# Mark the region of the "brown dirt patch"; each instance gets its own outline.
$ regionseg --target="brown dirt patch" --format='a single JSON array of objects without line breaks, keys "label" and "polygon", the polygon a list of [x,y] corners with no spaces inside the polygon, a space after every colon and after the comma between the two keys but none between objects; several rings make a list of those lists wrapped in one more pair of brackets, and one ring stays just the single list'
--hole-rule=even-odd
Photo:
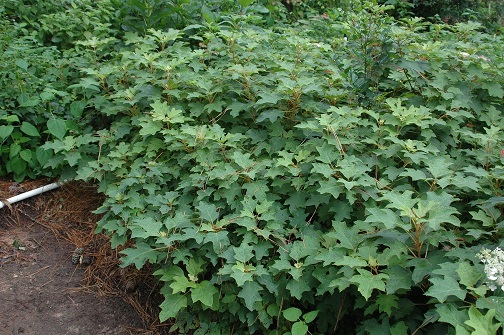
[{"label": "brown dirt patch", "polygon": [[[148,268],[141,271],[129,267],[124,269],[119,267],[119,250],[111,250],[107,236],[93,234],[98,216],[91,213],[103,202],[93,186],[81,183],[70,183],[57,189],[0,209],[0,335],[9,334],[43,335],[98,334],[118,335],[135,334],[151,335],[167,333],[164,326],[158,323],[156,307],[159,301],[155,282],[149,274]],[[51,183],[45,180],[19,184],[0,180],[0,197],[2,201],[15,195]],[[82,254],[75,254],[76,247],[82,248]]]}]

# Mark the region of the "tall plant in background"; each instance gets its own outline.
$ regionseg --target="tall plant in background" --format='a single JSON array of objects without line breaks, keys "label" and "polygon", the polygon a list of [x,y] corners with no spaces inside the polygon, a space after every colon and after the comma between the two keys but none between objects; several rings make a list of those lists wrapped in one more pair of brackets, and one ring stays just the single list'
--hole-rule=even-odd
[{"label": "tall plant in background", "polygon": [[504,23],[504,2],[497,0],[426,0],[414,0],[410,1],[404,0],[381,0],[380,3],[395,6],[395,17],[403,18],[409,16],[413,17],[416,16],[433,21],[440,20],[452,24],[459,22],[464,22],[470,20],[482,22],[491,33],[500,32]]},{"label": "tall plant in background", "polygon": [[352,62],[342,62],[343,71],[348,81],[352,83],[352,90],[363,105],[371,103],[380,95],[379,85],[388,77],[391,65],[399,55],[398,51],[398,46],[393,44],[392,33],[395,23],[391,18],[385,14],[386,11],[392,9],[392,7],[379,6],[366,4],[357,7],[354,11],[346,12],[343,19],[343,32],[346,37],[346,48],[349,52],[349,57]]},{"label": "tall plant in background", "polygon": [[[132,31],[144,34],[150,29],[163,29],[179,27],[186,25],[190,17],[189,12],[184,8],[191,2],[187,0],[111,0],[116,10],[116,21],[119,25],[119,28],[128,31]],[[195,14],[193,11],[191,14]]]}]

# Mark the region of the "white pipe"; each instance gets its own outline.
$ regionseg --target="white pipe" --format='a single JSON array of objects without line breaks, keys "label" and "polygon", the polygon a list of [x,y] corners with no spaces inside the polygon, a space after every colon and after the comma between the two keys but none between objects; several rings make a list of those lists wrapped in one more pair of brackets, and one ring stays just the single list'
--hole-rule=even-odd
[{"label": "white pipe", "polygon": [[[15,196],[10,198],[5,201],[9,203],[10,204],[12,204],[17,202],[31,197],[54,189],[57,188],[63,184],[63,182],[55,182],[57,183],[52,183],[32,190]],[[7,205],[4,202],[0,201],[0,209]]]}]

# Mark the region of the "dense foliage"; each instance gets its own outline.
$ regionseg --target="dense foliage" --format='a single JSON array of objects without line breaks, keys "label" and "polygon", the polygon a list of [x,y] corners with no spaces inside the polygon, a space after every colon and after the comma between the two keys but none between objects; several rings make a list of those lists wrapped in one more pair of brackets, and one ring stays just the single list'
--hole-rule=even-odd
[{"label": "dense foliage", "polygon": [[[150,262],[163,286],[160,320],[173,320],[172,330],[180,334],[496,334],[504,321],[504,296],[501,290],[491,290],[477,254],[483,248],[503,247],[504,111],[504,59],[501,35],[484,33],[482,25],[473,21],[450,25],[409,18],[398,20],[388,14],[393,8],[364,1],[351,10],[336,9],[294,21],[282,5],[258,1],[204,1],[200,7],[185,1],[110,1],[67,3],[59,14],[45,14],[35,23],[4,8],[1,65],[0,137],[2,161],[0,175],[11,174],[18,179],[45,174],[96,181],[107,199],[97,212],[104,214],[97,230],[110,234],[113,248],[128,243],[133,246],[124,251],[123,264],[140,268]],[[86,15],[93,29],[69,19],[74,15]]]}]

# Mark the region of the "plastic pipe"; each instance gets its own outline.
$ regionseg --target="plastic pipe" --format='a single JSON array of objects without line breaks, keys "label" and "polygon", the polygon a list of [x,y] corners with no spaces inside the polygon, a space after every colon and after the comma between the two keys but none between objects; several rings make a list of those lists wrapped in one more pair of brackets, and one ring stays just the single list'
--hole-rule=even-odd
[{"label": "plastic pipe", "polygon": [[[10,198],[5,201],[9,203],[10,204],[12,204],[25,199],[29,198],[33,196],[38,195],[43,193],[54,189],[57,188],[63,184],[62,182],[55,182],[57,183],[52,183],[32,190],[15,196]],[[0,201],[0,209],[6,206],[5,202]]]}]

